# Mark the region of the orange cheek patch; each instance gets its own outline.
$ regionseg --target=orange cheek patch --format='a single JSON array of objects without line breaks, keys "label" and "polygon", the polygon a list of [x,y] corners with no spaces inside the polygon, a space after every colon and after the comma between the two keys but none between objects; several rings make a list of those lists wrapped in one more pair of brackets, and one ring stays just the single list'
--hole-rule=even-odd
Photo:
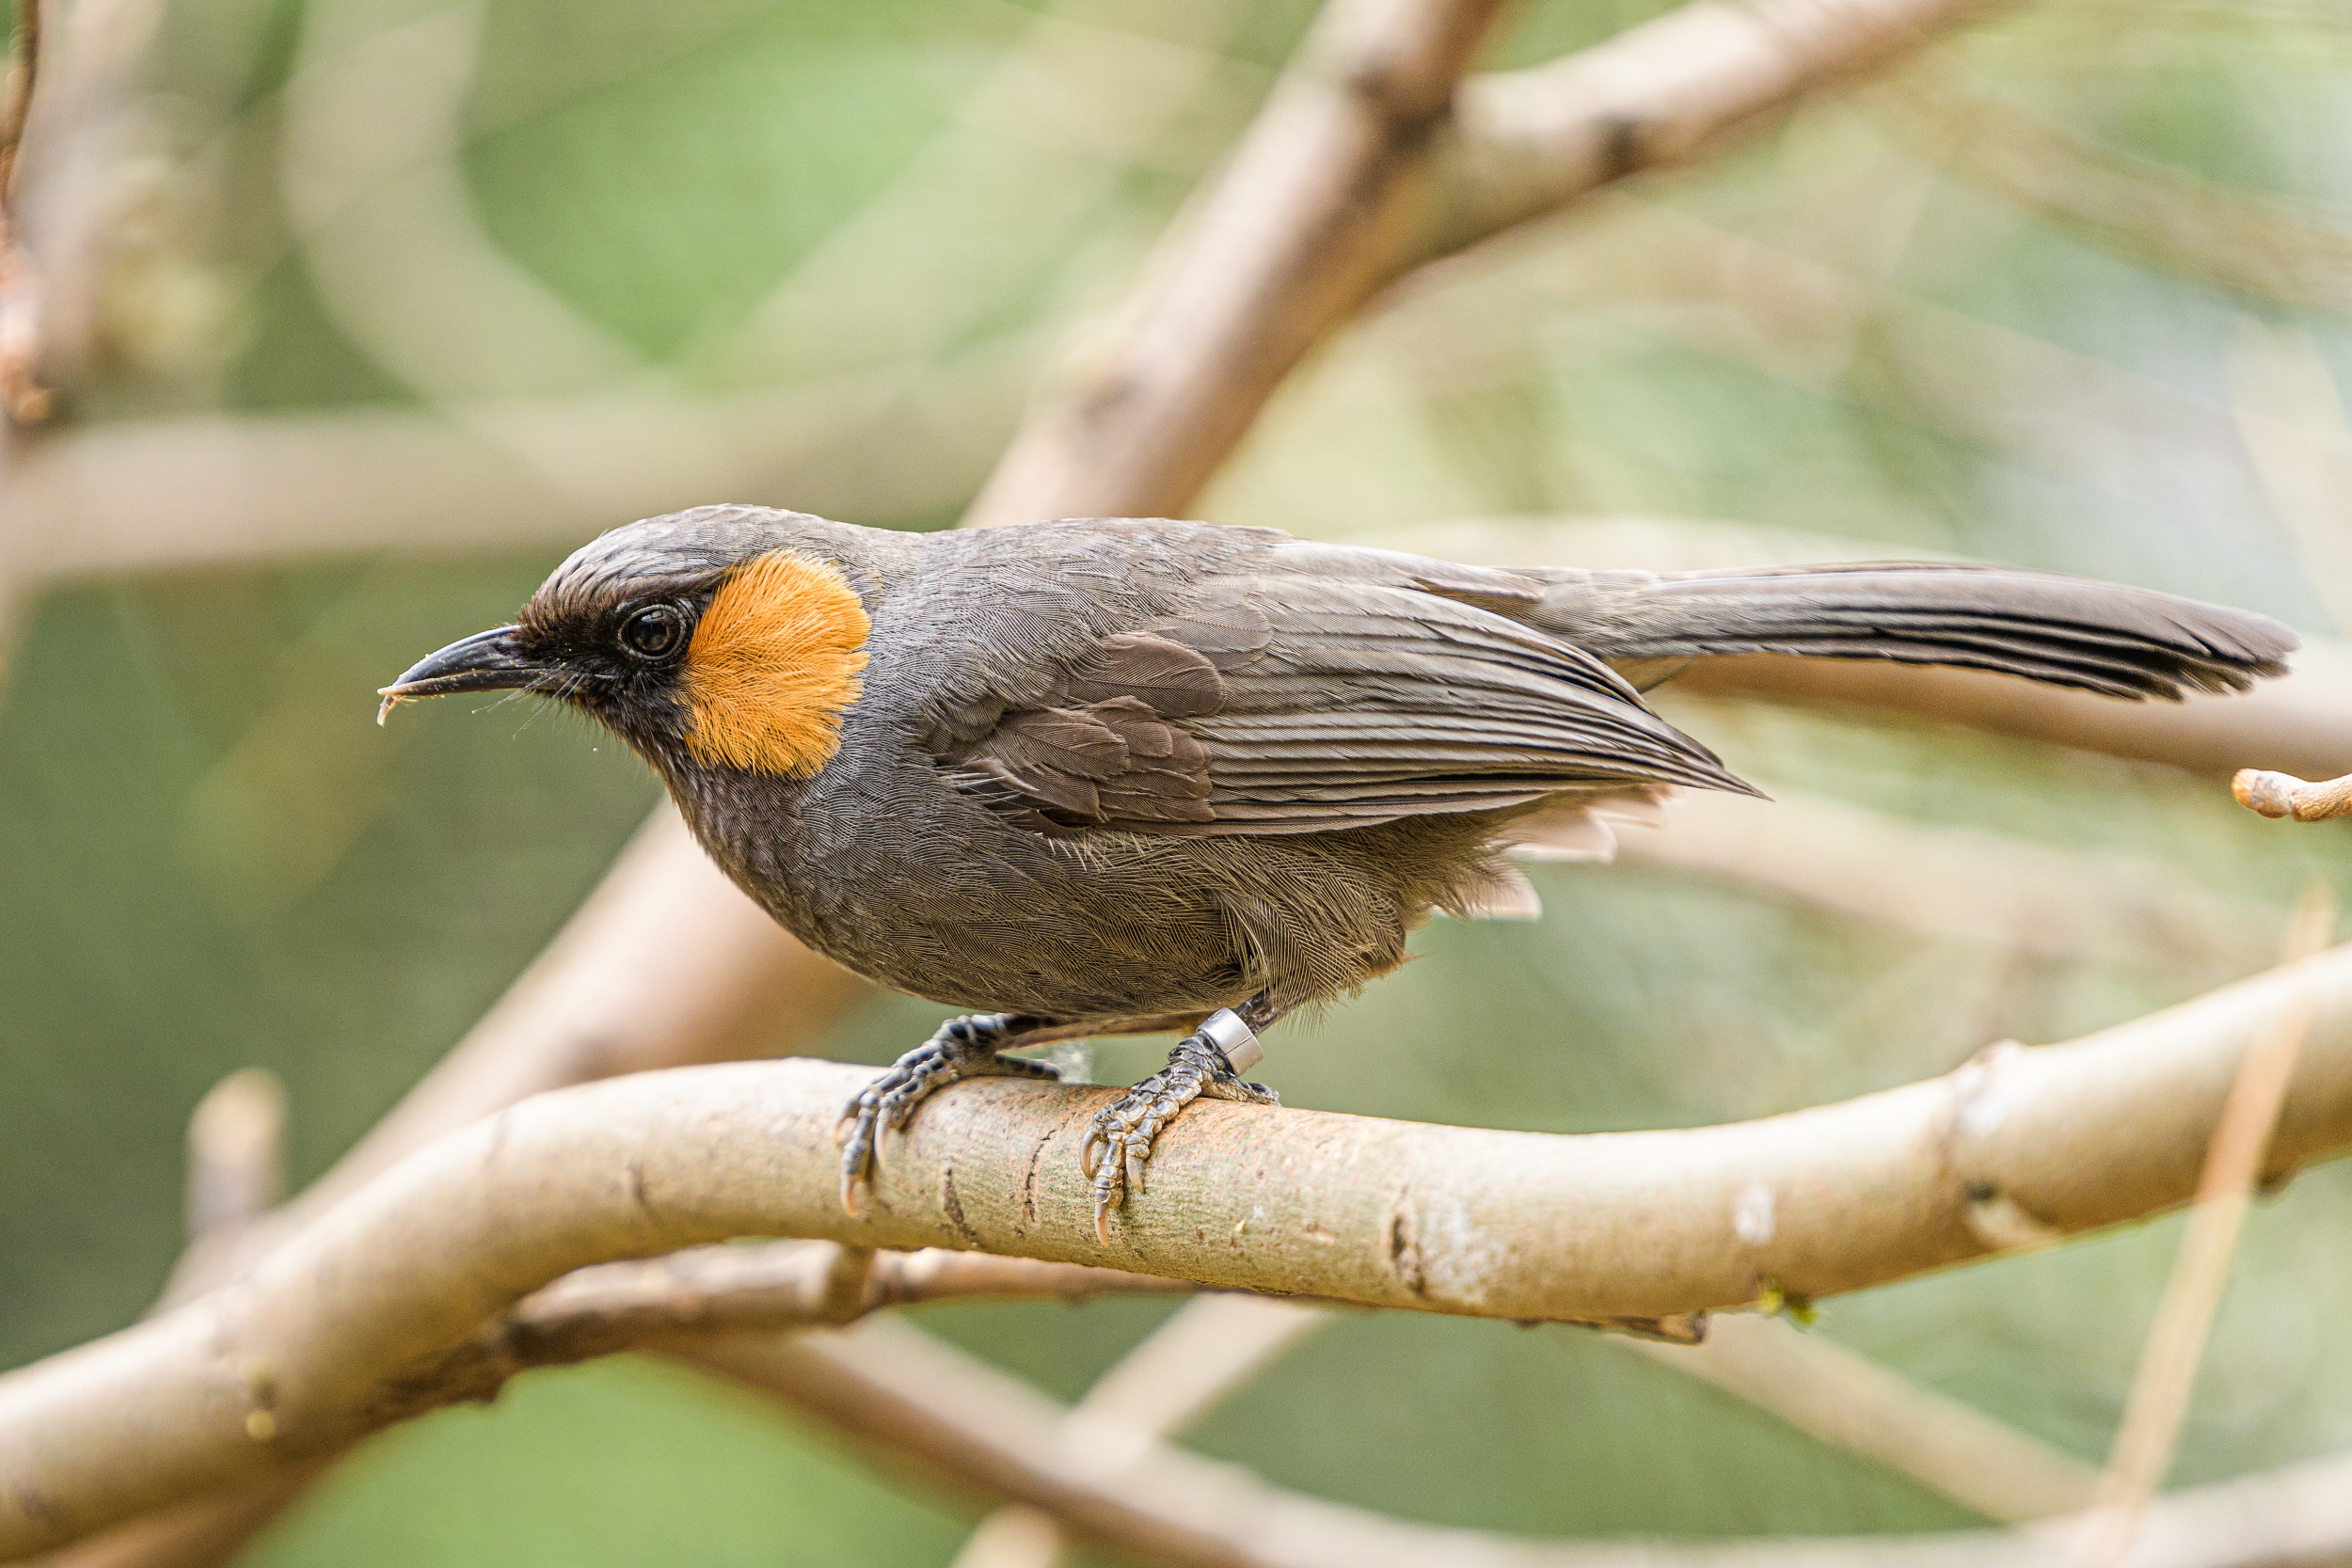
[{"label": "orange cheek patch", "polygon": [[777,552],[746,562],[726,579],[695,626],[682,669],[682,683],[693,721],[686,744],[695,759],[707,764],[800,779],[815,774],[839,749],[839,717],[858,696],[870,623],[855,592],[835,567],[790,553]]}]

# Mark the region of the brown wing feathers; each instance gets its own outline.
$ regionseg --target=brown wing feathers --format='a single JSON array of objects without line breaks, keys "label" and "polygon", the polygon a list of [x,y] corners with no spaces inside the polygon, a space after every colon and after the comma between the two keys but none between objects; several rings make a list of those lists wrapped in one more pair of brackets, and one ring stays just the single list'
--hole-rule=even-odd
[{"label": "brown wing feathers", "polygon": [[1107,638],[1073,674],[1062,705],[1007,716],[961,757],[955,778],[966,788],[1047,832],[1112,827],[1181,833],[1297,832],[1356,827],[1415,814],[1503,808],[1580,785],[1661,781],[1745,790],[1710,753],[1650,713],[1618,676],[1586,654],[1479,610],[1395,587],[1289,580],[1229,582],[1216,600],[1145,632]]}]

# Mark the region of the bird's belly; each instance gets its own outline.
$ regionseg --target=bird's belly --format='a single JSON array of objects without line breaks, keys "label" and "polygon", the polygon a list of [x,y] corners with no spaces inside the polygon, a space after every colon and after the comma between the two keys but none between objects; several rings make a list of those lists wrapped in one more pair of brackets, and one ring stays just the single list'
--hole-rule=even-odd
[{"label": "bird's belly", "polygon": [[803,942],[842,965],[891,988],[975,1011],[1010,1011],[1073,1021],[1213,1010],[1269,990],[1283,1008],[1344,993],[1404,961],[1406,937],[1483,853],[1484,829],[1460,817],[1444,826],[1426,818],[1330,834],[1185,837],[1104,832],[1080,839],[1049,839],[1009,823],[953,791],[859,794],[852,783],[803,794],[790,813],[755,820],[682,802],[701,839],[736,881]]},{"label": "bird's belly", "polygon": [[803,941],[839,963],[896,990],[973,1010],[1015,1012],[1072,1020],[1208,1010],[1240,1002],[1268,982],[1235,942],[1212,889],[1160,886],[1146,896],[1123,896],[1104,887],[1099,875],[1049,868],[1044,875],[964,878],[927,861],[884,864],[862,856],[861,897],[843,898],[835,882],[769,903],[771,912]]}]

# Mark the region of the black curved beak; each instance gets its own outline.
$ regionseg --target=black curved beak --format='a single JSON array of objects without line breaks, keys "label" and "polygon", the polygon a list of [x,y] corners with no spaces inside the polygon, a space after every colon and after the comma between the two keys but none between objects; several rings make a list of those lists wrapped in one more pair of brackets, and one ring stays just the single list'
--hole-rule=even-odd
[{"label": "black curved beak", "polygon": [[514,641],[516,626],[508,626],[481,632],[440,649],[410,668],[393,684],[378,690],[384,700],[377,714],[380,726],[397,702],[462,692],[529,689],[549,671],[522,655]]}]

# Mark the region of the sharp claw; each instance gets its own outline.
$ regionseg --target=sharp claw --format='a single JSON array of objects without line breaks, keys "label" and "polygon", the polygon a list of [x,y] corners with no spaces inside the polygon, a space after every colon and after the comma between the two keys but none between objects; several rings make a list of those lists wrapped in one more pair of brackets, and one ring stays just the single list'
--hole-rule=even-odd
[{"label": "sharp claw", "polygon": [[1094,1228],[1099,1243],[1106,1249],[1111,1243],[1107,1222],[1108,1201],[1098,1198],[1094,1213]]},{"label": "sharp claw", "polygon": [[840,1201],[845,1212],[852,1218],[860,1217],[857,1199],[860,1178],[845,1170],[840,1180]]},{"label": "sharp claw", "polygon": [[1145,1156],[1137,1147],[1130,1146],[1125,1154],[1125,1166],[1126,1185],[1133,1194],[1141,1195],[1146,1191],[1145,1173]]},{"label": "sharp claw", "polygon": [[1090,1132],[1086,1144],[1082,1148],[1082,1164],[1085,1176],[1089,1179],[1095,1176],[1099,1167],[1101,1151],[1107,1148],[1107,1140],[1099,1129]]}]

